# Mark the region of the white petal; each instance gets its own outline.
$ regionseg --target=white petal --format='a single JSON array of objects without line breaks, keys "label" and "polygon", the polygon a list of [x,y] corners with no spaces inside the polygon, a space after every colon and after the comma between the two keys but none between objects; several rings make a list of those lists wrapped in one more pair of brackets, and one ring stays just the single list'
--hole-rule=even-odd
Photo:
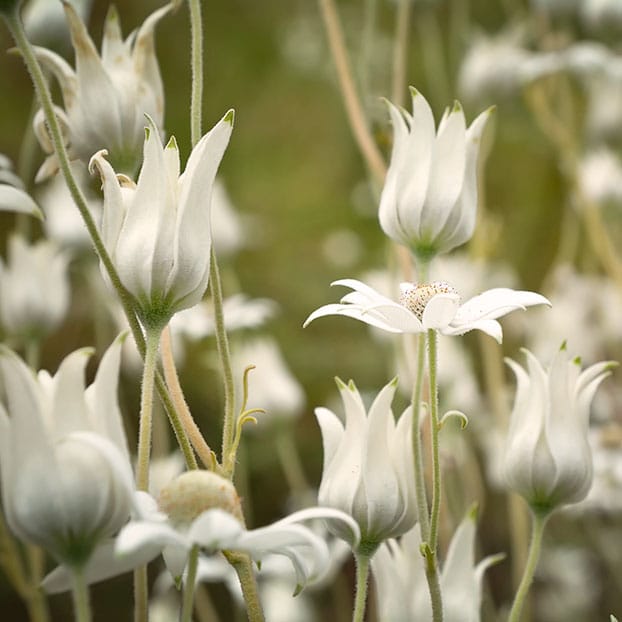
[{"label": "white petal", "polygon": [[434,295],[427,303],[422,316],[422,322],[424,329],[441,329],[449,325],[455,316],[460,304],[460,297],[456,294],[446,294],[443,293]]},{"label": "white petal", "polygon": [[43,219],[43,213],[31,197],[24,191],[7,184],[0,184],[0,211],[10,211],[27,214]]},{"label": "white petal", "polygon": [[244,531],[244,529],[238,520],[230,514],[219,508],[208,510],[200,514],[193,522],[188,532],[188,538],[192,543],[196,543],[208,549],[214,550],[221,549],[234,548],[236,541]]}]

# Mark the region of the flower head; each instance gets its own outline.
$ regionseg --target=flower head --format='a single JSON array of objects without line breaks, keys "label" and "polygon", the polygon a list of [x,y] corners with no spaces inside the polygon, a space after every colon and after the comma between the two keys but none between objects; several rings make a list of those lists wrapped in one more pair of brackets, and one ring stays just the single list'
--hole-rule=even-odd
[{"label": "flower head", "polygon": [[470,239],[474,229],[477,204],[477,167],[481,135],[490,114],[489,110],[479,115],[467,130],[462,108],[457,101],[451,109],[447,109],[436,130],[431,109],[424,97],[411,87],[413,115],[388,103],[394,130],[394,141],[390,164],[381,197],[379,212],[380,223],[385,233],[395,241],[411,248],[416,256],[428,259],[436,254],[446,252]]},{"label": "flower head", "polygon": [[67,253],[62,252],[54,243],[44,240],[30,245],[17,234],[9,239],[7,264],[0,260],[0,320],[5,329],[13,335],[31,339],[45,335],[58,326],[63,319],[68,308],[70,291],[67,271],[69,260]]},{"label": "flower head", "polygon": [[[337,415],[325,408],[317,408],[315,413],[322,432],[324,455],[323,473],[318,495],[319,504],[341,510],[354,518],[361,529],[361,545],[373,550],[385,539],[401,535],[412,527],[416,519],[416,504],[413,466],[414,462],[412,443],[412,411],[407,409],[396,424],[390,407],[397,385],[395,380],[386,385],[378,395],[367,413],[359,393],[352,381],[347,385],[337,379],[345,411],[345,426]],[[351,534],[339,524],[331,526],[333,532],[355,548],[356,544],[350,541]]]},{"label": "flower head", "polygon": [[83,375],[90,349],[78,350],[68,356],[53,377],[43,370],[36,377],[13,352],[3,347],[0,351],[0,369],[8,398],[7,409],[0,408],[0,462],[3,506],[9,526],[20,538],[44,547],[69,567],[84,564],[100,541],[113,534],[127,521],[133,501],[133,478],[116,395],[121,343],[118,338],[102,358],[94,383],[85,391]]},{"label": "flower head", "polygon": [[[163,121],[164,109],[163,87],[154,47],[154,29],[161,18],[170,11],[171,5],[167,4],[151,14],[137,31],[123,41],[118,14],[114,6],[109,9],[104,28],[101,57],[75,8],[66,1],[64,5],[76,57],[75,71],[60,55],[44,48],[36,48],[38,59],[58,80],[64,103],[64,118],[68,132],[67,140],[74,156],[86,162],[93,153],[104,148],[108,150],[115,168],[131,175],[136,171],[140,158],[144,113],[150,114],[159,127]],[[49,173],[54,167],[47,163],[42,170]],[[45,136],[45,130],[41,127],[38,136]],[[42,147],[47,142],[44,137]]]},{"label": "flower head", "polygon": [[504,466],[507,485],[526,499],[530,506],[536,511],[549,511],[561,505],[578,502],[585,498],[591,486],[593,477],[592,455],[588,440],[588,431],[590,404],[599,385],[610,373],[614,363],[609,361],[595,364],[581,372],[579,358],[571,359],[563,346],[556,355],[547,371],[529,351],[523,350],[528,361],[526,370],[512,360],[506,360],[517,379],[517,390],[506,443]]},{"label": "flower head", "polygon": [[97,152],[90,161],[91,172],[96,168],[103,180],[104,200],[102,227],[103,240],[124,286],[136,299],[143,321],[148,324],[165,324],[175,312],[190,307],[199,302],[206,290],[209,276],[211,241],[210,218],[210,202],[213,182],[232,130],[233,111],[229,111],[195,146],[188,160],[185,171],[180,175],[179,151],[174,136],[164,148],[154,123],[150,118],[144,144],[144,161],[137,184],[122,175],[117,175],[105,157],[106,151]]},{"label": "flower head", "polygon": [[342,279],[331,283],[348,287],[353,290],[341,299],[341,303],[324,305],[312,313],[305,322],[304,327],[317,318],[329,315],[342,315],[356,319],[386,331],[396,333],[421,333],[433,328],[446,335],[461,335],[475,329],[485,332],[501,343],[502,329],[497,319],[515,310],[541,304],[550,304],[546,298],[537,293],[503,288],[490,289],[472,298],[461,305],[459,295],[453,286],[441,280],[426,284],[401,283],[400,287],[401,293],[399,303],[386,297],[367,285],[355,279]]}]

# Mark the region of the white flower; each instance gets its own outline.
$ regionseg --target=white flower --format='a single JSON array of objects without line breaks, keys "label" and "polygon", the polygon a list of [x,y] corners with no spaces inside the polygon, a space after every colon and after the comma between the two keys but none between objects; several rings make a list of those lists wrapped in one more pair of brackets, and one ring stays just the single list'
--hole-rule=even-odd
[{"label": "white flower", "polygon": [[144,161],[137,184],[122,175],[118,176],[105,158],[106,151],[97,152],[90,161],[91,172],[96,167],[103,181],[104,203],[102,226],[103,241],[124,285],[137,301],[143,322],[148,325],[164,325],[176,311],[191,307],[201,300],[206,290],[209,276],[211,243],[210,204],[213,181],[231,134],[233,121],[233,111],[229,111],[197,144],[191,152],[184,173],[180,175],[179,150],[173,137],[164,148],[153,121],[149,119],[144,146]]},{"label": "white flower", "polygon": [[[58,80],[64,103],[64,120],[68,129],[68,140],[72,154],[86,163],[97,150],[107,149],[116,169],[130,175],[134,173],[139,163],[145,113],[151,116],[159,127],[163,123],[164,109],[163,86],[155,53],[154,30],[160,19],[172,9],[169,3],[151,14],[137,31],[123,41],[117,11],[113,6],[109,10],[105,22],[101,56],[97,52],[84,24],[71,4],[65,2],[65,11],[76,55],[76,71],[60,56],[44,48],[36,48],[37,58]],[[47,163],[43,168],[48,174],[53,168]],[[37,134],[41,139],[46,130],[41,127]],[[45,150],[47,141],[43,138],[42,145]]]},{"label": "white flower", "polygon": [[[212,472],[195,470],[184,473],[162,490],[158,503],[146,493],[139,493],[140,510],[136,518],[123,527],[117,538],[115,548],[101,548],[98,563],[89,565],[85,571],[87,581],[91,583],[110,577],[140,565],[162,553],[169,570],[177,582],[181,581],[189,552],[197,544],[204,554],[210,555],[223,550],[245,552],[258,561],[269,555],[283,555],[290,559],[296,574],[297,590],[302,589],[307,582],[323,575],[330,562],[329,550],[325,541],[300,523],[312,519],[328,519],[345,523],[354,541],[358,542],[358,527],[350,517],[334,509],[317,507],[299,511],[266,527],[248,530],[242,524],[240,501],[231,482]],[[65,567],[59,567],[44,580],[44,587],[50,594],[70,588],[70,576]]]},{"label": "white flower", "polygon": [[312,313],[305,322],[304,327],[317,318],[329,315],[342,315],[362,321],[372,326],[394,333],[419,333],[434,329],[445,335],[461,335],[472,330],[481,330],[501,342],[502,330],[496,319],[515,310],[541,304],[550,304],[546,298],[537,293],[503,288],[490,289],[472,298],[461,305],[459,295],[453,287],[444,281],[435,281],[429,284],[401,283],[400,303],[388,298],[356,279],[341,279],[330,284],[346,286],[353,290],[341,299],[341,303],[324,305]]},{"label": "white flower", "polygon": [[52,242],[43,240],[30,245],[18,235],[13,235],[8,242],[8,260],[6,264],[0,259],[0,319],[5,329],[14,336],[30,339],[46,335],[59,325],[66,313],[69,305],[70,288],[67,270],[69,257]]},{"label": "white flower", "polygon": [[526,499],[534,511],[547,512],[560,505],[578,502],[585,498],[592,484],[593,470],[591,450],[588,441],[588,430],[590,406],[598,385],[610,374],[615,364],[609,361],[598,363],[580,372],[580,360],[570,358],[563,345],[546,371],[529,351],[523,350],[527,359],[526,370],[513,361],[507,360],[517,379],[517,390],[508,433],[504,458],[504,468],[507,485]]},{"label": "white flower", "polygon": [[622,165],[617,155],[611,150],[607,148],[601,148],[586,154],[581,160],[579,168],[579,183],[582,191],[587,199],[596,203],[603,203],[607,201],[622,203]]},{"label": "white flower", "polygon": [[9,211],[28,214],[41,218],[43,217],[42,212],[30,196],[24,191],[22,180],[12,171],[12,163],[8,157],[0,152],[0,211]]},{"label": "white flower", "polygon": [[[380,622],[432,622],[432,613],[423,560],[420,551],[421,540],[418,524],[398,541],[390,540],[381,546],[371,561],[372,572],[376,586]],[[464,518],[453,535],[440,576],[440,584],[443,596],[443,619],[447,622],[476,622],[480,621],[481,585],[485,569],[500,560],[503,556],[490,556],[475,564],[474,555],[476,528],[476,513],[472,510]]]},{"label": "white flower", "polygon": [[54,377],[42,370],[36,377],[13,352],[3,347],[0,351],[0,367],[8,399],[7,412],[0,408],[0,460],[3,506],[9,526],[20,538],[44,547],[68,567],[81,566],[87,561],[98,543],[116,532],[127,521],[133,501],[133,478],[116,395],[121,343],[118,338],[102,358],[94,383],[85,391],[84,372],[91,350],[79,349],[65,358]]},{"label": "white flower", "polygon": [[[416,508],[412,435],[412,412],[409,407],[396,423],[390,407],[398,382],[393,380],[381,390],[367,413],[359,392],[352,381],[347,385],[337,380],[345,411],[345,426],[336,414],[325,408],[316,408],[315,413],[322,432],[324,453],[323,470],[318,499],[321,505],[340,509],[355,519],[361,529],[361,545],[370,554],[383,540],[403,534],[412,527],[416,519]],[[350,540],[351,534],[339,524],[329,525],[329,529],[356,549],[356,544]]]},{"label": "white flower", "polygon": [[388,104],[394,129],[394,140],[391,160],[381,198],[379,212],[380,223],[385,233],[394,240],[411,248],[415,255],[426,260],[439,253],[446,252],[470,239],[474,229],[477,206],[477,166],[481,135],[490,114],[489,110],[479,115],[467,130],[462,106],[456,102],[452,109],[447,109],[436,132],[431,108],[423,96],[411,87],[413,115]]}]

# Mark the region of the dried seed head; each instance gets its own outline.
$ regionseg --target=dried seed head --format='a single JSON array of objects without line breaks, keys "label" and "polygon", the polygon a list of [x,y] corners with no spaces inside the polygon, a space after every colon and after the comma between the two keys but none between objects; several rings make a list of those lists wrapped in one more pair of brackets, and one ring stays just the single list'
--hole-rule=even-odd
[{"label": "dried seed head", "polygon": [[457,290],[447,282],[443,281],[433,281],[432,283],[426,284],[402,283],[400,286],[401,294],[400,292],[399,303],[405,307],[418,317],[422,321],[424,311],[429,300],[434,296],[441,293],[458,294]]},{"label": "dried seed head", "polygon": [[186,525],[190,523],[204,511],[215,508],[221,508],[243,522],[240,499],[232,482],[213,472],[202,470],[193,470],[182,474],[161,490],[158,502],[160,509],[166,513],[175,525]]}]

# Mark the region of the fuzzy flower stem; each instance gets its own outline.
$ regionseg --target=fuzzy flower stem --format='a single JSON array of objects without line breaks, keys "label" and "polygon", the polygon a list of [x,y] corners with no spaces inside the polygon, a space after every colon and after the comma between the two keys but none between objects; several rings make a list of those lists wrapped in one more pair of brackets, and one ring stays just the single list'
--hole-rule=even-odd
[{"label": "fuzzy flower stem", "polygon": [[202,109],[203,87],[203,33],[201,7],[201,0],[189,0],[189,4],[191,28],[191,64],[192,76],[191,99],[191,143],[193,147],[197,144],[201,137],[202,131]]},{"label": "fuzzy flower stem", "polygon": [[[37,97],[45,116],[46,122],[63,177],[88,231],[98,256],[101,261],[118,296],[128,321],[131,332],[141,356],[145,357],[145,340],[135,312],[133,300],[123,285],[102,240],[96,225],[88,208],[86,200],[71,170],[69,159],[62,136],[61,130],[55,113],[49,89],[41,68],[34,54],[32,47],[25,34],[23,25],[17,13],[3,16],[20,52],[33,83]],[[188,464],[196,463],[171,401],[166,391],[166,386],[159,374],[156,384],[160,396],[165,406],[179,443]]]},{"label": "fuzzy flower stem", "polygon": [[171,344],[170,330],[167,326],[163,332],[161,338],[161,358],[165,380],[172,400],[184,429],[194,449],[206,468],[210,470],[215,470],[213,453],[200,431],[193,417],[185,400],[178,376],[173,355]]},{"label": "fuzzy flower stem", "polygon": [[353,613],[352,622],[364,622],[367,599],[367,595],[369,579],[370,559],[369,555],[362,553],[357,553],[355,557],[356,563],[356,590],[355,605]]},{"label": "fuzzy flower stem", "polygon": [[72,588],[73,602],[75,618],[75,622],[90,622],[92,618],[88,586],[82,568],[73,568],[73,584]]},{"label": "fuzzy flower stem", "polygon": [[406,91],[405,86],[407,82],[408,54],[411,16],[412,12],[412,4],[411,0],[399,0],[396,14],[395,35],[394,39],[393,58],[392,95],[392,101],[399,106],[404,106]]},{"label": "fuzzy flower stem", "polygon": [[443,622],[443,612],[442,597],[438,572],[438,566],[436,552],[432,550],[427,545],[423,545],[422,551],[424,556],[426,576],[430,595],[433,622]]},{"label": "fuzzy flower stem", "polygon": [[229,345],[224,323],[223,300],[220,277],[215,253],[213,247],[210,268],[210,285],[213,303],[217,345],[222,365],[225,396],[221,460],[227,472],[223,475],[228,477],[232,475],[232,471],[225,465],[233,465],[235,462],[230,455],[234,444],[235,412],[235,393]]},{"label": "fuzzy flower stem", "polygon": [[513,604],[508,618],[508,622],[519,622],[522,610],[524,604],[533,579],[540,555],[544,530],[547,522],[550,515],[550,511],[541,512],[534,510],[532,514],[532,532],[531,539],[527,561],[521,582],[515,596]]},{"label": "fuzzy flower stem", "polygon": [[194,545],[189,554],[187,566],[187,574],[184,589],[182,607],[180,618],[180,622],[192,622],[192,616],[196,579],[199,557],[199,549],[198,545]]},{"label": "fuzzy flower stem", "polygon": [[264,622],[265,619],[258,592],[251,559],[248,555],[239,553],[225,551],[224,554],[229,563],[233,566],[238,576],[246,605],[247,609],[247,615],[249,622]]},{"label": "fuzzy flower stem", "polygon": [[422,541],[428,541],[430,531],[429,518],[429,511],[426,493],[423,453],[420,422],[423,381],[425,368],[425,359],[426,337],[422,332],[417,338],[417,367],[412,399],[413,423],[412,431],[413,439],[414,457],[415,485],[418,515],[421,532]]},{"label": "fuzzy flower stem", "polygon": [[334,61],[347,115],[356,141],[369,169],[376,180],[382,182],[386,172],[386,165],[370,131],[360,99],[357,93],[345,44],[343,31],[337,11],[334,0],[318,0],[331,51]]}]

